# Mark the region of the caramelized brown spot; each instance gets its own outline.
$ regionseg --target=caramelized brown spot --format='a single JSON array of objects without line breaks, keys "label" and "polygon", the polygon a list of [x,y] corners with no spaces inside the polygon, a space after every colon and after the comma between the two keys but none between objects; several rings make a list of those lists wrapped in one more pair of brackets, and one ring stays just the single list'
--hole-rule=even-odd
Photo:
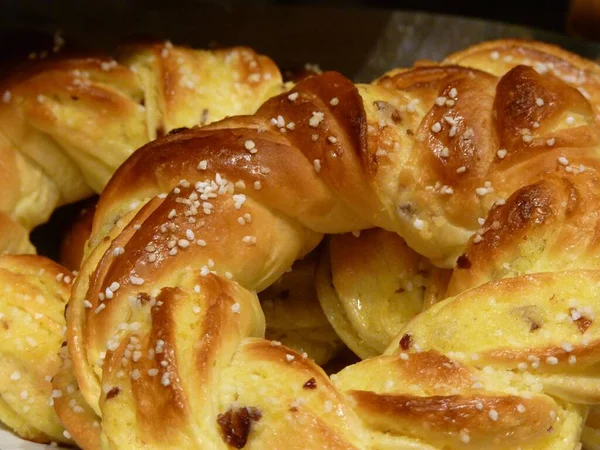
[{"label": "caramelized brown spot", "polygon": [[142,305],[143,305],[150,301],[151,300],[151,296],[147,293],[143,292],[139,293],[138,294],[138,298],[140,301]]},{"label": "caramelized brown spot", "polygon": [[77,96],[73,96],[75,95],[71,96],[71,99],[74,101],[78,101],[79,99],[79,97]]},{"label": "caramelized brown spot", "polygon": [[251,430],[252,421],[259,421],[262,417],[262,413],[256,407],[243,407],[241,408],[229,409],[226,413],[218,415],[217,422],[221,429],[223,440],[229,445],[235,448],[241,449],[246,445],[249,434]]},{"label": "caramelized brown spot", "polygon": [[111,399],[117,396],[120,392],[120,388],[118,387],[114,387],[107,393],[106,398],[107,400]]},{"label": "caramelized brown spot", "polygon": [[401,349],[404,350],[409,350],[412,340],[412,338],[410,334],[406,334],[400,339],[399,344]]},{"label": "caramelized brown spot", "polygon": [[165,130],[163,125],[161,125],[156,128],[156,137],[159,138],[164,136],[165,134]]},{"label": "caramelized brown spot", "polygon": [[410,216],[414,215],[416,211],[412,204],[408,203],[401,205],[398,207],[398,211],[403,213],[405,215],[410,217]]},{"label": "caramelized brown spot", "polygon": [[306,389],[315,389],[317,388],[317,384],[315,378],[313,377],[308,380],[308,381],[304,383],[303,388]]},{"label": "caramelized brown spot", "polygon": [[[592,324],[593,320],[586,316],[582,315],[578,319],[574,321],[582,334],[584,334],[587,330]],[[572,315],[574,308],[570,308],[570,314]]]},{"label": "caramelized brown spot", "polygon": [[532,320],[530,320],[530,332],[533,332],[538,329],[541,328],[541,325]]},{"label": "caramelized brown spot", "polygon": [[466,255],[462,254],[464,255],[459,256],[457,260],[457,268],[462,269],[469,269],[471,266],[471,262]]},{"label": "caramelized brown spot", "polygon": [[405,289],[401,287],[397,289],[396,289],[395,293],[401,293],[405,292]]},{"label": "caramelized brown spot", "polygon": [[406,132],[407,135],[409,136],[413,136],[414,134],[414,133],[411,129],[407,129]]}]

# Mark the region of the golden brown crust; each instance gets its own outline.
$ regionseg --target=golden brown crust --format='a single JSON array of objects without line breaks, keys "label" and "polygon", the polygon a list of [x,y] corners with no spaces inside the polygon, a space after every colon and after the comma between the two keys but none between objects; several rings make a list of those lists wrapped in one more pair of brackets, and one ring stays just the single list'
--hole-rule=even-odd
[{"label": "golden brown crust", "polygon": [[503,39],[505,40],[491,41],[482,43],[445,57],[444,63],[454,64],[481,69],[496,75],[501,75],[520,64],[531,66],[540,74],[551,74],[566,83],[577,88],[596,109],[600,107],[600,91],[598,83],[600,79],[600,70],[596,63],[564,50],[557,46],[545,43],[520,39]]},{"label": "golden brown crust", "polygon": [[[470,245],[462,258],[465,264],[454,271],[448,290],[448,295],[454,295],[491,280],[526,273],[542,272],[566,269],[594,269],[598,267],[597,251],[599,227],[595,215],[588,212],[595,209],[598,201],[597,190],[599,179],[595,169],[590,167],[585,172],[576,175],[557,172],[546,176],[536,183],[520,189],[508,199],[505,205],[493,209],[478,233],[478,242]],[[566,260],[560,256],[565,248],[569,248],[570,258]]]}]

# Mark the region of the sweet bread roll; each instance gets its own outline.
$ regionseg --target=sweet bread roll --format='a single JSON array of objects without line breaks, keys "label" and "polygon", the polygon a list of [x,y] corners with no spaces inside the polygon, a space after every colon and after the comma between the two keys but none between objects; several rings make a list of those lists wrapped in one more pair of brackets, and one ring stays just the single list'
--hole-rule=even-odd
[{"label": "sweet bread roll", "polygon": [[0,174],[8,173],[7,191],[0,202],[1,223],[13,220],[2,227],[20,240],[0,248],[0,252],[32,250],[19,227],[29,230],[46,220],[57,206],[85,198],[101,190],[119,165],[138,147],[175,128],[209,123],[229,115],[251,113],[268,97],[282,90],[282,81],[279,71],[273,62],[247,48],[238,47],[212,51],[194,50],[165,44],[136,45],[128,47],[116,59],[100,57],[66,58],[29,65],[13,71],[0,85]]},{"label": "sweet bread roll", "polygon": [[0,256],[0,420],[21,437],[41,443],[59,442],[67,444],[72,442],[53,408],[52,403],[58,395],[53,389],[51,381],[60,367],[59,351],[64,341],[65,325],[64,311],[68,299],[73,276],[69,271],[47,259],[37,256],[6,256]]},{"label": "sweet bread roll", "polygon": [[118,169],[100,197],[88,246],[89,252],[76,279],[68,309],[68,345],[82,397],[102,420],[102,441],[105,448],[385,449],[578,449],[589,407],[599,403],[597,301],[600,272],[576,267],[491,280],[434,304],[408,321],[384,353],[350,366],[329,379],[310,359],[278,343],[263,339],[266,322],[256,294],[276,281],[292,263],[317,246],[324,234],[341,234],[377,227],[399,234],[410,248],[442,267],[469,266],[463,254],[474,245],[481,218],[508,210],[521,190],[553,176],[569,180],[596,167],[600,137],[593,107],[579,91],[555,78],[520,65],[499,76],[472,68],[443,65],[393,72],[371,85],[355,85],[339,74],[328,72],[299,82],[290,92],[269,99],[251,116],[231,117],[204,127],[177,131],[140,148]]}]

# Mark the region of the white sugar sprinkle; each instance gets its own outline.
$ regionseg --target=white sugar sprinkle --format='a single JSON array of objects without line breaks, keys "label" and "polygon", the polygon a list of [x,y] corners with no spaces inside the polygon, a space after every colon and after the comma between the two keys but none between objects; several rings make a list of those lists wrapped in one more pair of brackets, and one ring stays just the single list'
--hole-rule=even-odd
[{"label": "white sugar sprinkle", "polygon": [[313,111],[311,116],[309,120],[309,126],[315,128],[319,126],[320,124],[324,119],[324,114],[323,112],[319,112]]},{"label": "white sugar sprinkle", "polygon": [[315,159],[313,162],[313,164],[314,168],[317,173],[320,172],[321,168],[321,163],[319,159]]},{"label": "white sugar sprinkle", "polygon": [[416,218],[413,223],[414,228],[418,230],[422,230],[423,229],[425,224],[423,220]]},{"label": "white sugar sprinkle", "polygon": [[144,284],[145,280],[142,278],[138,277],[134,275],[131,275],[129,278],[131,284],[136,285],[140,285]]}]

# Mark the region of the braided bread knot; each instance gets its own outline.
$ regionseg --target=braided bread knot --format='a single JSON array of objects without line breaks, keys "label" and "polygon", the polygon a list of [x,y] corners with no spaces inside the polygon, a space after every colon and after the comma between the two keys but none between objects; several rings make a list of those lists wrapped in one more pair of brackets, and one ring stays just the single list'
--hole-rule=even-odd
[{"label": "braided bread knot", "polygon": [[13,72],[0,85],[0,153],[3,163],[0,167],[0,177],[5,181],[3,195],[0,199],[0,229],[4,230],[0,245],[0,252],[24,253],[35,251],[28,240],[28,231],[46,220],[57,206],[83,199],[101,191],[116,169],[135,149],[177,127],[209,123],[229,115],[253,113],[264,100],[282,90],[282,79],[276,65],[269,59],[243,47],[206,51],[177,47],[167,42],[158,44],[131,45],[123,49],[116,59],[101,56],[57,59],[31,64]]},{"label": "braided bread knot", "polygon": [[[103,448],[373,448],[577,449],[588,406],[597,402],[597,328],[594,323],[598,272],[581,270],[531,274],[491,281],[437,303],[408,323],[385,353],[349,367],[330,379],[306,356],[263,339],[264,319],[256,295],[320,242],[323,235],[377,227],[399,234],[413,250],[444,267],[472,264],[468,251],[474,248],[480,217],[510,216],[514,209],[529,209],[527,227],[541,222],[520,199],[522,185],[566,187],[555,179],[593,186],[599,136],[593,110],[582,94],[560,81],[519,65],[500,78],[476,69],[454,66],[435,66],[393,73],[373,85],[355,85],[335,72],[303,80],[289,92],[270,99],[252,116],[232,117],[204,127],[174,132],[139,149],[120,167],[100,198],[86,258],[75,283],[68,311],[68,343],[81,393],[102,421]],[[491,221],[484,228],[501,233]],[[467,281],[449,283],[462,290]]]}]

